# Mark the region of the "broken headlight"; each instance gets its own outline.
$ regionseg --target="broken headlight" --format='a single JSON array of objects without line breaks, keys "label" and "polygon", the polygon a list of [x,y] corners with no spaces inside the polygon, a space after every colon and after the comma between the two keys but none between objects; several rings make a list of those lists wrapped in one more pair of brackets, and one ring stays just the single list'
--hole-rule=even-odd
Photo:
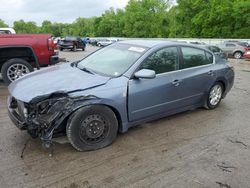
[{"label": "broken headlight", "polygon": [[45,101],[41,102],[37,105],[38,109],[38,113],[41,114],[46,114],[51,106],[51,105],[49,101]]},{"label": "broken headlight", "polygon": [[59,119],[61,112],[62,114],[64,110],[67,109],[68,103],[69,105],[69,100],[66,98],[59,98],[55,99],[48,99],[38,103],[36,106],[37,106],[37,116],[36,120],[32,120],[36,122],[36,124],[40,124],[43,127],[47,127],[55,121],[58,117]]}]

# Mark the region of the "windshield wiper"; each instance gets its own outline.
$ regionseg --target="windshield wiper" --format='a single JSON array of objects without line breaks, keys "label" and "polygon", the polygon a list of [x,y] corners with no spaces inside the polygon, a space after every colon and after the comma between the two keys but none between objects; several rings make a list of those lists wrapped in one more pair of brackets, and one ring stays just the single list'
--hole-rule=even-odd
[{"label": "windshield wiper", "polygon": [[95,74],[94,73],[92,70],[85,68],[87,67],[79,68],[78,66],[79,69],[91,74]]}]

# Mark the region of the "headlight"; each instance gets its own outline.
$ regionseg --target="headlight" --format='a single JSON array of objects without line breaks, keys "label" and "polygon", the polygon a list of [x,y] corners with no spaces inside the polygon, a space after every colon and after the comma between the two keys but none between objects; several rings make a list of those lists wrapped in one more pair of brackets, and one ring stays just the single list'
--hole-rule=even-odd
[{"label": "headlight", "polygon": [[47,113],[51,105],[49,101],[42,101],[44,102],[40,102],[37,106],[38,106],[38,112],[39,114],[43,114]]},{"label": "headlight", "polygon": [[62,111],[67,105],[69,101],[69,100],[65,98],[60,98],[62,99],[49,99],[41,102],[37,104],[38,112],[40,114],[54,113],[60,111]]}]

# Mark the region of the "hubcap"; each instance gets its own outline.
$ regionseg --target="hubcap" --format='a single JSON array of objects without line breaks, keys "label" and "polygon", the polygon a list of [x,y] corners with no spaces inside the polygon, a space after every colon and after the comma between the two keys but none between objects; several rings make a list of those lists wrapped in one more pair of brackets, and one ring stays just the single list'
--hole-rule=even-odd
[{"label": "hubcap", "polygon": [[30,72],[27,66],[26,66],[22,64],[14,64],[10,66],[7,70],[7,76],[10,81],[15,81],[17,79]]},{"label": "hubcap", "polygon": [[210,92],[209,98],[210,104],[212,104],[214,106],[218,104],[222,96],[222,87],[220,85],[217,85],[213,86],[213,87]]},{"label": "hubcap", "polygon": [[99,142],[103,140],[106,136],[108,132],[108,128],[107,123],[103,117],[99,115],[95,114],[96,115],[91,115],[86,117],[82,122],[80,129],[79,135],[81,140],[89,144],[94,144]]}]

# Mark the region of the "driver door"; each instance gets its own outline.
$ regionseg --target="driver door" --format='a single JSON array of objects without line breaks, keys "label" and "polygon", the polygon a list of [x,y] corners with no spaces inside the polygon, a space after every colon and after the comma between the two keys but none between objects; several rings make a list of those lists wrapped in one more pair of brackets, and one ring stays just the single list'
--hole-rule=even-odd
[{"label": "driver door", "polygon": [[146,59],[141,65],[140,69],[150,69],[156,71],[156,77],[152,79],[142,79],[134,78],[129,80],[128,87],[128,107],[129,121],[134,121],[142,119],[151,116],[164,113],[170,110],[173,110],[181,106],[181,102],[178,101],[179,97],[177,88],[182,86],[179,79],[175,77],[175,73],[179,68],[179,58],[178,51],[177,47],[165,47],[155,52]]}]

